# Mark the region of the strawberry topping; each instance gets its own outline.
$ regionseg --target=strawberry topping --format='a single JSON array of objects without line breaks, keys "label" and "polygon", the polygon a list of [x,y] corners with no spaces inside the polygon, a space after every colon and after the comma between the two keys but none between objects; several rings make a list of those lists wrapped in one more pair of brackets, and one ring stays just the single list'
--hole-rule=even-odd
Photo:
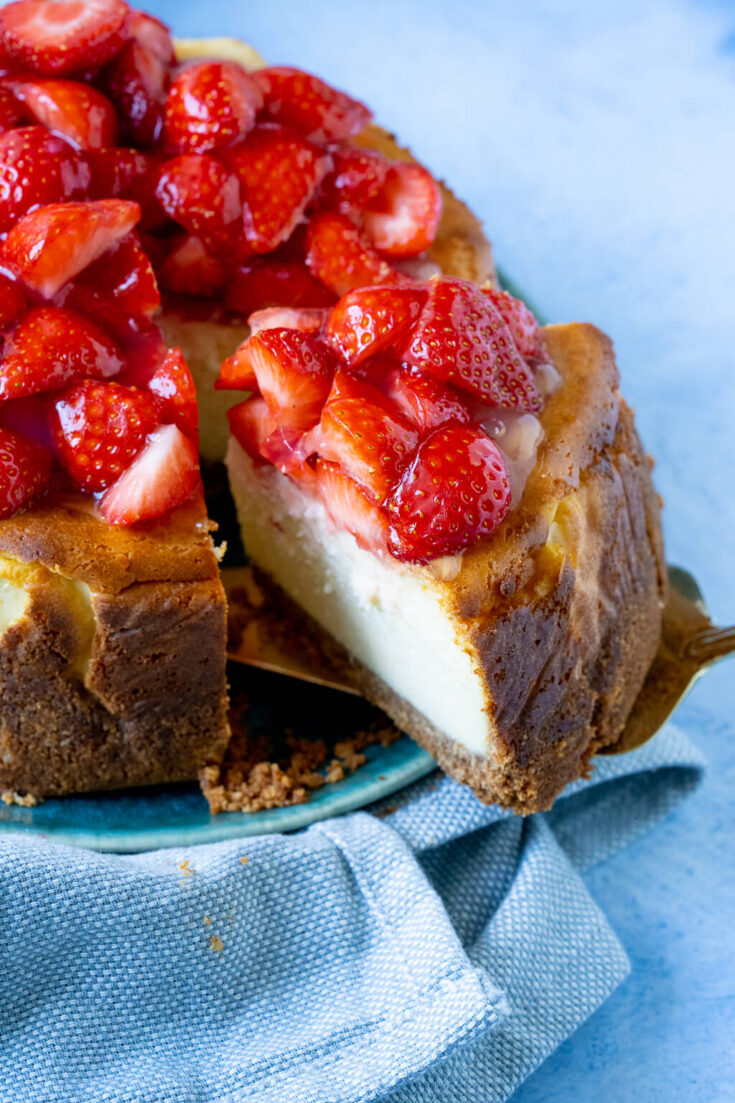
[{"label": "strawberry topping", "polygon": [[55,403],[54,438],[57,453],[64,468],[78,487],[89,492],[99,492],[114,483],[142,449],[148,436],[158,426],[159,418],[154,399],[143,392],[112,382],[83,381],[62,391]]},{"label": "strawberry topping", "polygon": [[167,62],[140,41],[133,39],[127,42],[107,70],[105,84],[108,94],[118,109],[126,138],[137,145],[152,146],[160,137],[163,125],[164,102],[169,80]]},{"label": "strawberry topping", "polygon": [[483,289],[483,294],[492,302],[503,318],[522,357],[529,361],[546,359],[541,341],[538,322],[529,308],[519,299],[507,292],[493,287]]},{"label": "strawberry topping", "polygon": [[0,427],[0,519],[10,516],[27,507],[45,491],[50,477],[50,454],[45,450],[5,428]]},{"label": "strawberry topping", "polygon": [[78,200],[86,197],[90,187],[91,176],[89,166],[82,155],[61,138],[50,133],[45,127],[35,126],[11,130],[0,136],[0,232],[9,230],[19,218],[32,208],[62,200]]},{"label": "strawberry topping", "polygon": [[426,291],[418,287],[377,286],[353,291],[342,297],[332,310],[326,329],[326,337],[349,366],[353,367],[387,347],[399,347],[418,318],[427,297]]},{"label": "strawberry topping", "polygon": [[155,191],[161,205],[168,215],[191,233],[199,237],[207,249],[214,254],[232,252],[233,243],[237,243],[242,233],[243,213],[237,177],[212,156],[182,155],[166,162],[161,169]]},{"label": "strawberry topping", "polygon": [[303,263],[295,261],[255,260],[240,266],[232,273],[227,287],[225,301],[228,308],[247,317],[255,312],[269,307],[290,308],[309,308],[330,306],[335,302],[335,296],[327,287],[314,277]]},{"label": "strawberry topping", "polygon": [[422,437],[432,430],[448,423],[467,424],[472,420],[470,411],[458,392],[435,378],[407,365],[390,370],[383,383],[383,390],[407,421],[417,429]]},{"label": "strawberry topping", "polygon": [[0,44],[9,56],[36,72],[46,75],[59,75],[96,67],[108,61],[118,52],[124,41],[124,28],[128,7],[124,0],[17,0],[0,9]]},{"label": "strawberry topping", "polygon": [[201,238],[190,234],[185,234],[176,239],[174,246],[157,269],[160,286],[166,290],[179,294],[192,296],[201,295],[212,297],[220,290],[224,289],[227,283],[227,270],[224,263],[207,251]]},{"label": "strawberry topping", "polygon": [[34,121],[61,135],[79,149],[88,150],[114,146],[116,142],[118,125],[114,107],[108,98],[96,89],[77,81],[48,79],[31,81],[14,81],[13,86],[16,95]]},{"label": "strawberry topping", "polygon": [[322,142],[338,142],[355,135],[371,121],[372,114],[365,105],[332,87],[319,78],[297,69],[284,67],[270,67],[252,74],[263,95],[266,114],[272,119],[292,127],[311,140]]},{"label": "strawberry topping", "polygon": [[420,165],[411,163],[397,163],[389,169],[383,186],[375,197],[367,204],[362,216],[362,224],[368,238],[380,252],[397,257],[413,257],[430,247],[437,233],[442,207],[441,194],[437,183],[428,171]]},{"label": "strawberry topping", "polygon": [[154,372],[148,382],[148,391],[153,397],[161,422],[165,424],[176,424],[186,436],[196,441],[198,433],[198,410],[195,384],[180,348],[169,349],[163,362]]},{"label": "strawberry topping", "polygon": [[233,62],[203,62],[184,69],[172,83],[166,102],[163,123],[163,141],[170,150],[181,153],[203,153],[228,147],[241,140],[253,127],[257,112],[262,105],[262,96],[258,85],[243,67]]},{"label": "strawberry topping", "polygon": [[261,449],[276,427],[276,422],[265,399],[258,395],[252,395],[250,398],[230,408],[227,413],[231,433],[242,447],[253,460],[256,466],[264,466],[267,461],[262,456]]},{"label": "strawberry topping", "polygon": [[315,491],[336,526],[349,532],[354,536],[359,546],[374,553],[385,552],[388,546],[389,529],[387,513],[382,506],[373,501],[367,493],[336,464],[318,459],[315,466],[316,476]]},{"label": "strawberry topping", "polygon": [[307,240],[307,262],[313,274],[323,283],[338,295],[343,295],[356,288],[374,284],[409,282],[365,242],[357,228],[346,216],[329,212],[324,212],[314,216],[310,221]]},{"label": "strawberry topping", "polygon": [[199,483],[199,463],[197,446],[174,425],[164,425],[151,434],[144,449],[111,487],[106,492],[100,502],[101,515],[112,524],[129,525],[161,516],[190,497]]}]

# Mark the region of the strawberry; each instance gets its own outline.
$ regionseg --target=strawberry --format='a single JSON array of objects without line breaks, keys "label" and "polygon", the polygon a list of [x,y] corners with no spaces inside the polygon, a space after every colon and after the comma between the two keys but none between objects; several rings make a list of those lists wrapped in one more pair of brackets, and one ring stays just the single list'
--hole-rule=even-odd
[{"label": "strawberry", "polygon": [[507,473],[502,456],[497,447],[481,429],[472,426],[446,425],[432,432],[420,445],[413,460],[386,505],[391,524],[390,552],[401,561],[424,563],[441,556],[455,554],[470,546],[479,538],[490,535],[502,520],[510,505],[510,491]]},{"label": "strawberry", "polygon": [[217,160],[207,155],[182,155],[165,162],[161,169],[154,192],[166,213],[188,231],[201,239],[206,249],[216,255],[232,256],[234,244],[243,234],[243,211],[237,177]]},{"label": "strawberry", "polygon": [[0,329],[5,329],[15,323],[28,310],[28,303],[20,285],[6,275],[0,273]]},{"label": "strawberry", "polygon": [[174,425],[164,425],[151,434],[145,447],[130,466],[106,492],[100,502],[101,515],[111,524],[127,525],[161,516],[190,497],[199,483],[199,467],[197,446]]},{"label": "strawberry", "polygon": [[250,212],[251,224],[246,223],[246,234],[253,251],[257,253],[269,252],[288,238],[300,221],[319,184],[331,167],[331,159],[328,154],[299,136],[273,125],[263,125],[255,128],[244,143],[227,155],[227,162],[240,180],[243,200]]},{"label": "strawberry", "polygon": [[104,379],[117,374],[123,366],[123,360],[119,349],[109,337],[89,319],[66,308],[44,306],[30,310],[6,341],[0,373],[0,400],[14,398],[57,389],[71,381],[85,378]]},{"label": "strawberry", "polygon": [[117,119],[113,105],[103,93],[88,85],[71,80],[42,79],[33,81],[13,81],[13,87],[16,95],[35,122],[61,135],[77,148],[85,150],[114,146],[117,140]]},{"label": "strawberry", "polygon": [[55,415],[52,425],[56,453],[63,467],[80,489],[94,493],[102,491],[116,481],[143,448],[148,436],[157,427],[159,420],[155,402],[149,395],[115,382],[95,382],[86,379],[63,390],[54,404]]},{"label": "strawberry", "polygon": [[163,140],[166,147],[174,152],[195,154],[227,148],[242,140],[255,124],[256,113],[262,105],[262,96],[257,84],[243,67],[231,61],[205,61],[183,69],[173,81],[165,104],[163,124]]},{"label": "strawberry", "polygon": [[[259,389],[280,426],[302,432],[318,423],[321,410],[330,389],[334,372],[334,358],[328,347],[316,339],[298,330],[269,329],[250,337],[237,351],[240,387],[251,390],[253,372]],[[226,370],[215,386],[227,389],[236,387]]]},{"label": "strawberry", "polygon": [[22,109],[20,104],[9,88],[4,86],[0,86],[0,133],[15,127],[22,117]]},{"label": "strawberry", "polygon": [[45,127],[35,126],[12,130],[0,135],[0,232],[8,230],[31,208],[57,201],[84,199],[88,193],[91,179],[89,167],[81,153],[74,149],[63,139],[49,133]]},{"label": "strawberry", "polygon": [[225,304],[228,308],[247,317],[257,311],[270,307],[309,308],[331,306],[335,298],[334,294],[319,281],[313,277],[307,267],[302,263],[291,261],[280,262],[268,259],[254,261],[239,266],[232,274],[228,283]]},{"label": "strawberry", "polygon": [[129,6],[122,0],[18,0],[0,9],[0,44],[11,58],[44,75],[61,75],[99,66],[110,60],[122,46],[124,39],[124,25]]},{"label": "strawberry", "polygon": [[334,172],[324,181],[320,196],[321,203],[328,208],[351,218],[358,223],[361,219],[363,210],[378,196],[386,180],[391,162],[380,153],[368,150],[345,148],[334,152]]},{"label": "strawberry", "polygon": [[375,387],[339,371],[335,377],[334,387],[322,411],[319,423],[303,440],[306,453],[314,452],[325,459],[339,464],[344,472],[369,491],[373,498],[382,501],[400,477],[418,443],[418,435]]},{"label": "strawberry", "polygon": [[227,413],[231,433],[257,466],[262,466],[266,463],[261,454],[260,448],[276,428],[276,422],[264,398],[259,395],[253,395],[244,401],[230,408]]},{"label": "strawberry", "polygon": [[396,163],[390,167],[383,187],[363,212],[362,223],[365,233],[377,250],[394,257],[412,257],[427,249],[435,239],[442,211],[442,199],[438,184],[426,169],[415,163]]},{"label": "strawberry", "polygon": [[46,205],[26,214],[10,231],[0,253],[0,262],[27,286],[45,298],[52,298],[59,289],[129,233],[140,217],[140,205],[126,200],[110,199],[86,202],[55,203]]},{"label": "strawberry", "polygon": [[87,157],[91,171],[90,197],[94,199],[113,198],[122,198],[139,202],[142,211],[141,228],[148,230],[155,229],[168,221],[154,193],[160,167],[159,163],[152,155],[133,149],[116,147],[89,151]]},{"label": "strawberry", "polygon": [[186,436],[196,441],[198,437],[198,409],[195,385],[186,361],[180,348],[169,349],[164,362],[155,370],[148,383],[148,390],[154,399],[161,422],[165,424],[176,424]]},{"label": "strawberry", "polygon": [[530,310],[524,303],[507,292],[493,287],[483,288],[483,293],[497,309],[506,323],[521,356],[528,361],[544,358],[545,354],[541,342],[538,323]]},{"label": "strawberry", "polygon": [[158,278],[160,286],[166,290],[178,294],[205,297],[211,297],[225,288],[228,279],[226,266],[222,261],[208,253],[201,239],[193,235],[184,234],[176,239],[176,243],[158,268]]},{"label": "strawberry", "polygon": [[364,241],[359,231],[347,217],[333,212],[323,212],[316,215],[310,220],[307,239],[307,263],[315,277],[340,296],[358,287],[386,283],[406,283],[410,281],[395,269]]},{"label": "strawberry", "polygon": [[165,24],[150,14],[135,10],[130,10],[127,15],[124,28],[126,37],[133,38],[167,66],[174,64],[175,60],[174,49],[170,31]]},{"label": "strawberry", "polygon": [[27,507],[46,490],[50,476],[50,456],[48,452],[5,428],[0,428],[0,519],[6,518]]},{"label": "strawberry", "polygon": [[326,323],[329,313],[328,309],[320,308],[284,308],[272,307],[257,311],[249,316],[247,320],[252,335],[262,330],[283,328],[290,329],[297,329],[312,335],[317,335],[321,333]]},{"label": "strawberry", "polygon": [[75,285],[93,291],[99,303],[99,317],[105,317],[106,306],[134,316],[152,317],[160,305],[160,296],[150,260],[142,248],[137,234],[132,232],[109,248],[101,257],[83,270],[75,280]]},{"label": "strawberry", "polygon": [[447,423],[468,424],[471,420],[470,411],[457,392],[433,376],[426,374],[415,368],[404,365],[390,370],[383,382],[384,393],[400,412],[406,421],[417,429],[421,437]]},{"label": "strawberry", "polygon": [[252,76],[263,94],[265,114],[273,120],[291,127],[314,142],[339,142],[356,134],[371,121],[372,114],[366,106],[332,87],[319,78],[294,68],[272,67],[257,71]]},{"label": "strawberry", "polygon": [[50,395],[33,395],[0,403],[0,425],[30,442],[39,445],[51,455],[54,447],[51,426],[51,417],[53,413],[53,401]]},{"label": "strawberry", "polygon": [[479,395],[491,405],[506,408],[518,408],[534,413],[540,412],[542,405],[541,398],[529,368],[519,355],[510,332],[500,313],[483,293],[469,282],[453,278],[440,278],[429,283],[429,297],[403,355],[403,359],[416,367],[460,388]]},{"label": "strawberry", "polygon": [[374,502],[356,482],[344,473],[338,465],[317,459],[315,469],[316,473],[315,490],[335,525],[341,529],[345,529],[354,536],[359,546],[374,553],[385,552],[387,548],[389,528],[386,512],[382,506]]},{"label": "strawberry", "polygon": [[151,146],[158,141],[162,131],[164,103],[169,81],[168,64],[140,41],[130,39],[106,69],[104,80],[106,91],[117,107],[125,134],[136,145]]},{"label": "strawberry", "polygon": [[410,330],[417,320],[427,297],[427,292],[422,288],[384,285],[353,290],[341,298],[331,311],[324,336],[349,366],[353,367],[387,347],[400,348],[405,342]]},{"label": "strawberry", "polygon": [[[258,380],[255,372],[253,350],[249,337],[229,356],[222,361],[218,377],[214,384],[215,390],[258,391]],[[255,348],[256,354],[259,347],[256,343]]]}]

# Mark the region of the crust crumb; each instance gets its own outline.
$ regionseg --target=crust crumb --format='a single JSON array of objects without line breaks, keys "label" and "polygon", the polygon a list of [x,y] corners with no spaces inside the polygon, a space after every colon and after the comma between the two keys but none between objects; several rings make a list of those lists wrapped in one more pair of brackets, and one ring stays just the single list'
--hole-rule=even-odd
[{"label": "crust crumb", "polygon": [[210,946],[212,950],[218,953],[222,953],[224,949],[224,944],[220,937],[216,935],[212,935],[210,939]]},{"label": "crust crumb", "polygon": [[37,797],[32,794],[25,794],[23,795],[11,790],[5,790],[0,795],[0,800],[7,805],[14,805],[27,808],[32,808],[43,802],[41,798]]}]

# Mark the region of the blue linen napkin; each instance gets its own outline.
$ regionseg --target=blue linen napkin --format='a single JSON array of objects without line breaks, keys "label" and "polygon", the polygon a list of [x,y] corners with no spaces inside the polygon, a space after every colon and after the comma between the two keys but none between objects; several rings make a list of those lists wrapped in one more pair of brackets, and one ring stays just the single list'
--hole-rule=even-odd
[{"label": "blue linen napkin", "polygon": [[624,845],[666,813],[697,784],[703,764],[700,753],[671,725],[639,752],[598,761],[592,778],[570,787],[551,813],[522,819],[480,804],[468,790],[437,774],[369,811],[318,824],[303,832],[122,857],[77,851],[36,838],[0,837],[0,1100],[21,1103],[353,1103],[381,1098],[392,1103],[500,1102],[600,1004],[627,975],[626,953],[584,885],[584,869]]}]

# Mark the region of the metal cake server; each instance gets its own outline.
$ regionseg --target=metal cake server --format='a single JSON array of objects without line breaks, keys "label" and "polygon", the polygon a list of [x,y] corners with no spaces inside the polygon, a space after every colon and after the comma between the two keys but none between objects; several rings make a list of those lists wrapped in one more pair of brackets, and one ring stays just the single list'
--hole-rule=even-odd
[{"label": "metal cake server", "polygon": [[[699,586],[691,574],[681,568],[669,566],[669,593],[664,612],[661,644],[619,742],[599,752],[605,754],[624,753],[639,747],[653,737],[671,715],[697,679],[714,663],[735,651],[735,627],[719,628],[712,624]],[[315,650],[311,651],[306,640],[289,636],[282,623],[269,614],[249,567],[224,569],[222,575],[231,606],[232,622],[242,622],[228,651],[229,660],[359,696],[354,687],[339,680]]]}]

